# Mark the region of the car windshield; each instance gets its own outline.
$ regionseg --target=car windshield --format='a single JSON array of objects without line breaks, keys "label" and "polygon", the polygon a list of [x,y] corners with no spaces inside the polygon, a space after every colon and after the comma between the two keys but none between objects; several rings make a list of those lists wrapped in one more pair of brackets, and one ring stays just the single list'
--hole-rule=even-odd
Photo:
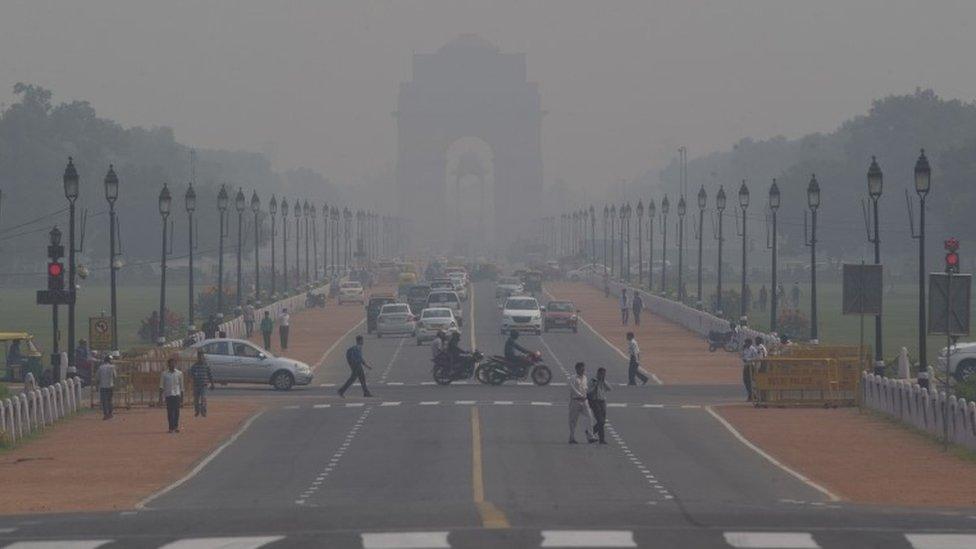
[{"label": "car windshield", "polygon": [[451,318],[452,314],[450,310],[446,309],[428,309],[422,312],[422,319],[441,318]]},{"label": "car windshield", "polygon": [[408,306],[404,304],[393,304],[383,306],[380,314],[393,314],[408,313],[409,311]]},{"label": "car windshield", "polygon": [[515,278],[502,278],[498,281],[500,285],[516,285],[521,284],[519,280]]},{"label": "car windshield", "polygon": [[574,304],[570,302],[550,302],[547,307],[547,311],[558,312],[571,312],[575,310]]},{"label": "car windshield", "polygon": [[527,298],[521,299],[511,299],[507,301],[505,308],[512,310],[538,310],[538,303],[535,299]]},{"label": "car windshield", "polygon": [[438,303],[457,302],[458,300],[457,296],[452,293],[441,292],[439,293],[434,293],[430,294],[429,298],[429,302],[434,303]]},{"label": "car windshield", "polygon": [[379,309],[385,305],[394,301],[392,298],[382,298],[380,299],[376,299],[370,300],[369,304],[369,308],[374,309]]},{"label": "car windshield", "polygon": [[408,297],[426,297],[431,289],[426,286],[413,286],[408,291]]}]

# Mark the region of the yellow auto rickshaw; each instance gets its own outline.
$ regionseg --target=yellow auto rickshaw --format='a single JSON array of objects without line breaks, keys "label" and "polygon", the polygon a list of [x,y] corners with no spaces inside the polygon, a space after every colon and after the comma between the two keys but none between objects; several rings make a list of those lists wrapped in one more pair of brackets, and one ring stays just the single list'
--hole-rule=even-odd
[{"label": "yellow auto rickshaw", "polygon": [[16,382],[23,381],[25,374],[32,373],[36,379],[40,380],[43,369],[41,361],[42,353],[36,346],[32,335],[25,332],[0,332],[0,351],[4,372],[0,379],[5,381]]}]

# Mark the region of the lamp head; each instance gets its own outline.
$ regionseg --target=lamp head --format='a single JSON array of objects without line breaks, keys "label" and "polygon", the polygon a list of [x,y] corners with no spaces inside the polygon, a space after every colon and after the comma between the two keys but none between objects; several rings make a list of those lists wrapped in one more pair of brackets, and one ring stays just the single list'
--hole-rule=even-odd
[{"label": "lamp head", "polygon": [[246,208],[246,198],[241,187],[239,190],[235,198],[235,206],[238,213],[243,213]]},{"label": "lamp head", "polygon": [[679,217],[683,217],[686,213],[686,202],[683,195],[679,197],[679,201],[677,207],[677,212]]},{"label": "lamp head", "polygon": [[814,173],[813,174],[807,188],[808,201],[808,205],[812,212],[820,207],[820,187]]},{"label": "lamp head", "polygon": [[273,194],[269,203],[269,212],[272,216],[276,215],[277,211],[277,202],[276,198]]},{"label": "lamp head", "polygon": [[925,154],[924,149],[922,149],[919,157],[915,165],[914,172],[916,192],[922,196],[928,194],[930,187],[930,183],[931,171],[929,163]]},{"label": "lamp head", "polygon": [[769,206],[771,210],[776,211],[780,206],[781,200],[781,196],[776,179],[773,179],[772,185],[769,190]]},{"label": "lamp head", "polygon": [[744,209],[748,207],[750,199],[750,194],[747,186],[745,180],[743,180],[738,193],[738,199],[740,207]]},{"label": "lamp head", "polygon": [[170,212],[172,197],[170,192],[166,183],[165,183],[158,197],[158,206],[160,215],[164,217],[168,216]]},{"label": "lamp head", "polygon": [[250,202],[250,207],[253,213],[258,213],[260,210],[260,202],[256,191],[252,191],[252,196]]},{"label": "lamp head", "polygon": [[185,208],[188,213],[194,212],[196,207],[196,194],[194,189],[192,183],[188,187],[184,196]]},{"label": "lamp head", "polygon": [[73,162],[73,158],[69,156],[69,161],[64,171],[63,178],[64,194],[67,199],[72,202],[78,198],[79,194],[79,177]]},{"label": "lamp head", "polygon": [[705,210],[707,203],[707,194],[702,184],[697,195],[698,206],[700,210]]},{"label": "lamp head", "polygon": [[651,199],[648,204],[647,211],[649,219],[653,219],[655,217],[656,211],[656,207],[655,203],[653,199]]},{"label": "lamp head", "polygon": [[281,201],[281,212],[283,217],[287,217],[289,210],[289,208],[287,200],[283,197]]},{"label": "lamp head", "polygon": [[661,211],[662,215],[666,216],[669,212],[670,208],[670,203],[668,198],[666,194],[665,196],[662,200],[661,205]]},{"label": "lamp head", "polygon": [[720,186],[720,188],[716,196],[716,209],[720,212],[724,211],[726,207],[726,194],[724,190],[724,186]]},{"label": "lamp head", "polygon": [[119,180],[115,171],[114,170],[114,166],[110,164],[110,167],[104,179],[105,195],[108,202],[113,205],[118,198],[119,184]]},{"label": "lamp head", "polygon": [[642,200],[639,200],[638,204],[636,208],[636,211],[638,219],[642,219],[644,212],[644,206]]},{"label": "lamp head", "polygon": [[229,197],[224,184],[222,184],[217,196],[217,201],[218,211],[222,212],[226,211],[228,204]]},{"label": "lamp head", "polygon": [[876,200],[881,196],[883,188],[883,174],[874,156],[872,156],[872,160],[867,175],[868,194],[872,199]]}]

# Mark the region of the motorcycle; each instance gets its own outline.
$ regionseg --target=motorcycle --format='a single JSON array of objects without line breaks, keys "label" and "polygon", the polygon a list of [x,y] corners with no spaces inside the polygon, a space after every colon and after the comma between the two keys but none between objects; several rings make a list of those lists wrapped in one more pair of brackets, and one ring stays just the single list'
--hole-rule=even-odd
[{"label": "motorcycle", "polygon": [[706,339],[709,345],[709,351],[714,353],[717,349],[722,348],[728,352],[738,352],[738,347],[736,335],[734,331],[723,332],[713,331],[708,332]]},{"label": "motorcycle", "polygon": [[471,353],[463,353],[456,362],[452,363],[446,353],[441,353],[437,359],[432,359],[433,364],[432,373],[434,381],[439,385],[448,385],[454,381],[470,379],[474,374],[476,367],[483,359],[483,354],[476,350]]},{"label": "motorcycle", "polygon": [[525,359],[512,362],[501,356],[493,356],[476,368],[475,373],[476,379],[483,384],[500,385],[508,380],[524,381],[529,376],[533,383],[539,386],[543,386],[550,383],[552,375],[551,371],[542,361],[542,355],[539,351],[529,354]]},{"label": "motorcycle", "polygon": [[306,296],[306,308],[310,308],[319,307],[324,308],[326,305],[326,298],[325,294],[321,293],[315,293],[309,292]]}]

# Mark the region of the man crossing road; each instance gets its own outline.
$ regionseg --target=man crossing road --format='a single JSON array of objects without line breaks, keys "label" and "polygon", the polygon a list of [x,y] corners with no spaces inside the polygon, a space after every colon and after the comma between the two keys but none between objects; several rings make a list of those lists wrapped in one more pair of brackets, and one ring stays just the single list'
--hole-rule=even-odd
[{"label": "man crossing road", "polygon": [[576,444],[575,435],[577,424],[581,415],[584,416],[585,421],[584,426],[584,432],[589,443],[597,442],[598,439],[592,436],[590,429],[593,419],[588,406],[587,396],[588,392],[588,381],[585,374],[585,364],[582,362],[577,362],[575,366],[576,376],[571,379],[570,384],[569,417],[570,436],[569,441],[570,444]]},{"label": "man crossing road", "polygon": [[367,364],[363,357],[362,350],[364,343],[364,339],[362,335],[356,335],[356,344],[346,350],[346,359],[351,371],[350,376],[344,384],[338,391],[339,397],[344,397],[344,394],[353,383],[358,380],[362,387],[364,397],[370,397],[372,396],[367,387],[364,368],[369,369],[373,368]]}]

